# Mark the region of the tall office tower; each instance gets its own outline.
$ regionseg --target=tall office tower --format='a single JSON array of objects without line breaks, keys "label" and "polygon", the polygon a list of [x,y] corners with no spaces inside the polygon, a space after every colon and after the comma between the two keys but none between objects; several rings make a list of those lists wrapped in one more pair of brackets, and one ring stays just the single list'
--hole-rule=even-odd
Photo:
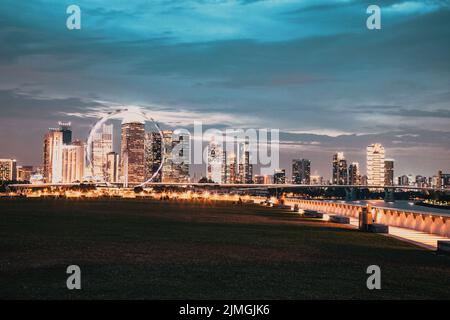
[{"label": "tall office tower", "polygon": [[369,186],[384,185],[385,181],[385,170],[384,166],[385,156],[385,151],[383,146],[378,143],[368,145],[367,150],[367,172],[368,184]]},{"label": "tall office tower", "polygon": [[[161,164],[162,158],[162,141],[161,136],[159,132],[147,132],[145,135],[145,179],[147,180],[151,178],[158,170]],[[153,178],[152,182],[161,182],[161,178],[162,174],[161,171]]]},{"label": "tall office tower", "polygon": [[238,155],[238,162],[239,160],[238,166],[239,178],[238,176],[239,183],[250,184],[253,182],[253,167],[251,163],[250,165],[250,153],[248,140],[243,143],[240,143],[239,146],[238,150],[239,154]]},{"label": "tall office tower", "polygon": [[17,180],[20,181],[30,181],[31,176],[33,173],[33,166],[17,166]]},{"label": "tall office tower", "polygon": [[180,183],[189,182],[190,180],[189,168],[190,158],[190,138],[189,134],[184,133],[180,133],[175,130],[172,136],[172,176],[173,182]]},{"label": "tall office tower", "polygon": [[274,171],[273,182],[275,184],[285,184],[286,182],[286,174],[285,169],[277,169]]},{"label": "tall office tower", "polygon": [[83,182],[85,163],[85,152],[84,143],[78,140],[69,145],[63,145],[62,150],[62,183]]},{"label": "tall office tower", "polygon": [[233,184],[237,183],[237,159],[236,154],[232,152],[228,154],[225,154],[226,158],[226,169],[225,167],[226,173],[226,179],[223,183]]},{"label": "tall office tower", "polygon": [[310,184],[311,172],[310,167],[311,165],[310,160],[306,159],[293,159],[292,162],[292,183],[295,184],[304,184],[308,185]]},{"label": "tall office tower", "polygon": [[347,185],[348,183],[348,179],[347,162],[345,159],[344,154],[343,152],[339,152],[333,155],[332,185],[333,184],[338,185]]},{"label": "tall office tower", "polygon": [[162,174],[162,182],[173,182],[172,171],[172,137],[173,131],[169,130],[166,130],[161,133],[163,133],[162,150],[164,161],[163,159]]},{"label": "tall office tower", "polygon": [[384,162],[384,185],[389,186],[395,185],[394,184],[394,160],[392,159],[386,159]]},{"label": "tall office tower", "polygon": [[50,128],[48,133],[44,136],[44,173],[43,171],[44,178],[44,182],[49,183],[60,183],[62,180],[62,160],[63,138],[63,133],[60,129]]},{"label": "tall office tower", "polygon": [[223,183],[222,179],[223,165],[223,155],[221,146],[213,139],[209,143],[208,147],[207,172],[207,176],[208,180],[211,180],[216,183]]},{"label": "tall office tower", "polygon": [[351,185],[360,185],[361,183],[361,177],[360,173],[359,164],[358,162],[352,162],[348,167],[348,184]]},{"label": "tall office tower", "polygon": [[61,121],[58,123],[59,127],[59,131],[61,131],[63,135],[63,144],[67,144],[67,145],[72,143],[72,135],[71,126],[71,122],[63,122]]},{"label": "tall office tower", "polygon": [[398,177],[398,185],[403,186],[409,186],[409,183],[410,181],[407,175],[403,175]]},{"label": "tall office tower", "polygon": [[144,123],[140,122],[126,122],[122,123],[121,138],[121,171],[125,187],[126,186],[139,184],[143,182],[145,178],[144,165],[144,144],[145,136]]},{"label": "tall office tower", "polygon": [[103,124],[99,131],[95,132],[94,137],[92,143],[92,174],[97,180],[104,181],[106,177],[107,173],[106,167],[107,165],[107,154],[113,151],[113,124],[109,125]]},{"label": "tall office tower", "polygon": [[443,186],[442,179],[443,174],[442,170],[439,170],[437,175],[437,179],[436,184],[435,183],[436,188],[441,188]]},{"label": "tall office tower", "polygon": [[222,150],[222,155],[221,159],[222,163],[221,178],[223,184],[228,183],[229,178],[228,176],[229,172],[227,160],[227,151],[223,149]]},{"label": "tall office tower", "polygon": [[13,181],[17,180],[17,167],[16,160],[12,159],[0,159],[0,181]]},{"label": "tall office tower", "polygon": [[115,183],[119,182],[119,169],[120,165],[119,158],[119,154],[115,152],[111,152],[107,154],[106,177],[106,181],[111,183]]}]

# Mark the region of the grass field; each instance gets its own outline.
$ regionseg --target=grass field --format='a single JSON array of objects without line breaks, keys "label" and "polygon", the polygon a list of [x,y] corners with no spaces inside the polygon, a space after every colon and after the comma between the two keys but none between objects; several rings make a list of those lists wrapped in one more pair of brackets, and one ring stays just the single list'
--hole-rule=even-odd
[{"label": "grass field", "polygon": [[[82,200],[0,199],[0,298],[7,299],[198,299],[370,299],[386,298],[401,299],[450,298],[450,257],[440,255],[385,236],[365,233],[352,229],[300,218],[286,211],[252,205],[232,205],[227,203],[105,199]],[[69,291],[66,287],[66,267],[73,264],[80,265],[82,272],[82,290]],[[373,264],[380,265],[382,273],[382,290],[368,290],[366,286],[366,268]]]}]

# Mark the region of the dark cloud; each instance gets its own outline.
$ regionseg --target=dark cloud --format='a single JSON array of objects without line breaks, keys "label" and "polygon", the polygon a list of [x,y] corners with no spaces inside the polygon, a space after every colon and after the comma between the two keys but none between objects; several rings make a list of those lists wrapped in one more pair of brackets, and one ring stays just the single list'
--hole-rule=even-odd
[{"label": "dark cloud", "polygon": [[[122,1],[78,1],[82,11],[82,30],[72,32],[65,28],[65,10],[70,1],[50,2],[41,1],[0,3],[0,107],[2,128],[8,128],[13,135],[40,145],[41,133],[65,112],[82,113],[93,108],[104,108],[107,101],[119,104],[158,105],[165,110],[180,110],[203,114],[224,113],[237,120],[249,119],[248,126],[272,127],[287,131],[319,132],[319,135],[282,135],[286,142],[297,141],[299,148],[316,160],[325,176],[329,151],[342,149],[361,157],[368,142],[379,141],[392,151],[392,157],[405,154],[423,161],[424,155],[416,156],[421,148],[431,148],[437,153],[445,154],[448,149],[450,82],[450,14],[448,1],[410,2],[387,0],[377,2],[382,8],[382,31],[368,31],[365,26],[367,1],[300,1],[296,2],[244,1],[160,1],[156,2],[138,1],[128,4]],[[416,167],[432,173],[439,167],[450,170],[448,159],[434,160]],[[73,118],[82,137],[89,120]],[[2,139],[1,149],[14,151],[12,140]],[[332,136],[321,132],[341,132],[347,134]],[[294,150],[293,146],[283,155],[287,159]],[[18,133],[21,123],[28,129]]]}]

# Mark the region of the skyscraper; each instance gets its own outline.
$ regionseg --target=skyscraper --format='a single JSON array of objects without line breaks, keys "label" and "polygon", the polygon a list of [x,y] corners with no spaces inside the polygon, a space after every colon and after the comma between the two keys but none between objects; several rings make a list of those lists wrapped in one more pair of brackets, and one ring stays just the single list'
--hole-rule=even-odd
[{"label": "skyscraper", "polygon": [[33,166],[17,166],[17,180],[20,181],[30,181],[31,177],[33,173]]},{"label": "skyscraper", "polygon": [[273,182],[275,184],[285,184],[286,182],[286,173],[285,169],[277,169],[274,171]]},{"label": "skyscraper", "polygon": [[292,162],[292,183],[295,184],[304,184],[309,185],[310,183],[311,170],[310,169],[310,160],[306,159],[293,159]]},{"label": "skyscraper", "polygon": [[94,134],[92,145],[92,174],[97,180],[104,181],[106,177],[107,173],[107,154],[113,151],[113,124],[109,125],[103,124],[100,130]]},{"label": "skyscraper", "polygon": [[71,122],[63,122],[61,121],[58,123],[59,127],[59,131],[62,132],[63,136],[63,144],[64,144],[68,145],[72,143],[72,139]]},{"label": "skyscraper", "polygon": [[347,161],[345,159],[344,154],[343,152],[339,152],[333,155],[332,170],[332,184],[339,185],[347,185],[348,183]]},{"label": "skyscraper", "polygon": [[0,159],[0,181],[12,181],[17,180],[17,167],[16,160],[12,159]]},{"label": "skyscraper", "polygon": [[367,182],[369,186],[384,185],[385,181],[385,170],[384,166],[385,156],[385,151],[383,146],[378,143],[368,145],[367,150]]},{"label": "skyscraper", "polygon": [[173,181],[172,172],[172,137],[173,131],[171,130],[166,130],[162,132],[163,134],[162,149],[164,160],[163,159],[162,174],[162,182],[167,182],[169,183]]},{"label": "skyscraper", "polygon": [[190,157],[190,137],[188,133],[179,132],[175,130],[172,136],[172,176],[173,182],[181,183],[190,181],[189,169]]},{"label": "skyscraper", "polygon": [[115,152],[111,152],[107,154],[107,164],[106,169],[107,173],[106,177],[106,181],[111,183],[115,183],[119,182],[119,166],[120,168],[119,155]]},{"label": "skyscraper", "polygon": [[[161,136],[159,132],[147,132],[145,136],[145,178],[146,180],[150,179],[159,168],[161,164],[162,158],[162,141]],[[161,178],[162,174],[161,171],[154,177],[153,182],[161,182]]]},{"label": "skyscraper", "polygon": [[248,140],[243,143],[239,143],[238,153],[239,151],[238,162],[239,160],[238,166],[239,178],[238,176],[239,183],[249,184],[253,183],[253,167],[251,163],[250,165],[250,153]]},{"label": "skyscraper", "polygon": [[390,186],[394,185],[394,160],[392,159],[386,159],[384,162],[384,177],[385,175],[384,181],[384,185],[389,186]]},{"label": "skyscraper", "polygon": [[63,137],[63,132],[58,129],[50,128],[48,133],[44,137],[44,177],[44,182],[49,183],[58,183],[62,181],[62,159]]},{"label": "skyscraper", "polygon": [[216,183],[223,183],[222,179],[223,177],[223,156],[222,149],[219,143],[218,144],[213,137],[208,146],[207,173],[207,178],[212,181]]},{"label": "skyscraper", "polygon": [[348,167],[348,184],[351,185],[360,185],[361,183],[361,177],[360,173],[359,164],[358,162],[352,162]]},{"label": "skyscraper", "polygon": [[226,169],[225,167],[226,173],[226,177],[224,183],[226,183],[233,184],[237,182],[237,158],[235,154],[236,153],[230,152],[229,154],[225,154],[226,158]]},{"label": "skyscraper", "polygon": [[121,170],[124,183],[127,187],[129,184],[134,185],[144,182],[145,177],[144,162],[144,144],[145,138],[144,123],[140,122],[129,122],[127,123],[122,123],[121,138]]},{"label": "skyscraper", "polygon": [[80,141],[75,141],[70,145],[63,145],[62,150],[62,177],[61,182],[64,183],[83,182],[85,163],[85,152],[84,144]]}]

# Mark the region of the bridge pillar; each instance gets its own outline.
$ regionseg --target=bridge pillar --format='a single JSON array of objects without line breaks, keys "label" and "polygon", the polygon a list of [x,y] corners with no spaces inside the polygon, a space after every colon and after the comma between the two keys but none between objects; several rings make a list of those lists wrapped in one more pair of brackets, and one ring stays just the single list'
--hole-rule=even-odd
[{"label": "bridge pillar", "polygon": [[358,193],[356,188],[352,187],[348,188],[345,188],[346,198],[345,196],[345,201],[353,201],[358,200]]},{"label": "bridge pillar", "polygon": [[394,202],[395,200],[395,189],[393,188],[385,188],[385,194],[384,201],[387,202]]}]

